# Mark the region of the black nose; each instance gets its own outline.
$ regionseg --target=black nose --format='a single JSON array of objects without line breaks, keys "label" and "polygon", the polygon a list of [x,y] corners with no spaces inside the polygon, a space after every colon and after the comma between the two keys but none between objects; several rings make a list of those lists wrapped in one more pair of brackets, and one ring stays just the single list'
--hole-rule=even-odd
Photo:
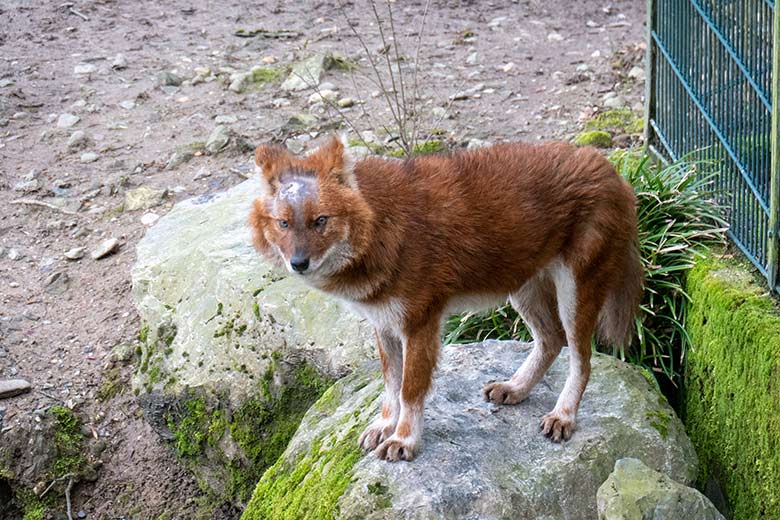
[{"label": "black nose", "polygon": [[309,258],[293,257],[290,262],[292,269],[297,272],[302,273],[308,269],[309,265]]}]

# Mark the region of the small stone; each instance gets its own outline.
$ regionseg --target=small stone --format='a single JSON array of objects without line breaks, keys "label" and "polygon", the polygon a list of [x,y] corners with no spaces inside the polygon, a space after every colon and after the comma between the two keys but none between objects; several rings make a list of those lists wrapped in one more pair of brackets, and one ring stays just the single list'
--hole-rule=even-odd
[{"label": "small stone", "polygon": [[57,120],[57,128],[70,128],[76,124],[80,121],[80,117],[72,114],[66,113],[62,113],[64,114],[60,114]]},{"label": "small stone", "polygon": [[513,62],[510,62],[501,67],[501,70],[506,73],[510,72],[513,69],[515,65]]},{"label": "small stone", "polygon": [[294,65],[288,78],[282,83],[281,88],[284,91],[299,91],[315,87],[319,84],[322,75],[326,66],[326,57],[322,54],[315,54],[307,59]]},{"label": "small stone", "polygon": [[30,114],[26,112],[15,112],[11,117],[11,119],[16,120],[22,120],[30,118]]},{"label": "small stone", "polygon": [[150,212],[143,215],[140,220],[143,225],[147,226],[151,226],[155,224],[159,220],[160,216],[155,213]]},{"label": "small stone", "polygon": [[467,56],[466,60],[466,64],[471,65],[475,65],[477,64],[479,60],[479,56],[477,52],[472,52]]},{"label": "small stone", "polygon": [[159,190],[144,186],[125,191],[124,208],[125,211],[133,211],[143,209],[148,209],[162,203],[167,194],[167,190]]},{"label": "small stone", "polygon": [[161,86],[169,86],[177,87],[181,85],[183,81],[181,77],[169,71],[164,71],[158,75],[158,80]]},{"label": "small stone", "polygon": [[84,256],[86,251],[86,247],[78,246],[80,247],[75,247],[65,252],[64,255],[66,259],[75,261],[80,259]]},{"label": "small stone", "polygon": [[91,258],[95,260],[101,259],[105,257],[110,255],[115,252],[119,249],[120,243],[118,239],[114,238],[110,238],[105,240],[94,249],[91,253]]},{"label": "small stone", "polygon": [[243,72],[241,73],[235,73],[230,76],[230,83],[228,89],[234,92],[239,93],[244,91],[252,76],[252,74],[247,72]]},{"label": "small stone", "polygon": [[215,122],[218,124],[232,124],[237,122],[237,117],[232,115],[219,115],[215,117]]},{"label": "small stone", "polygon": [[30,391],[31,385],[29,381],[22,379],[6,379],[4,380],[0,379],[0,399],[4,399],[16,396]]},{"label": "small stone", "polygon": [[293,129],[308,129],[315,126],[318,122],[317,117],[309,114],[299,113],[301,114],[295,114],[288,119],[286,126]]},{"label": "small stone", "polygon": [[44,290],[49,293],[54,294],[64,294],[69,288],[70,279],[67,273],[63,271],[56,271],[49,276],[44,283]]},{"label": "small stone", "polygon": [[84,131],[76,130],[71,135],[68,140],[67,145],[68,150],[74,150],[78,149],[83,148],[90,144],[91,140]]},{"label": "small stone", "polygon": [[489,141],[475,138],[471,138],[468,142],[466,148],[470,150],[475,149],[491,146],[489,145],[493,144]]},{"label": "small stone", "polygon": [[7,258],[10,260],[15,261],[21,259],[24,255],[17,250],[13,248],[9,249],[9,250],[7,254]]},{"label": "small stone", "polygon": [[110,356],[110,359],[115,362],[127,362],[132,358],[134,350],[132,345],[127,343],[119,343],[112,348]]},{"label": "small stone", "polygon": [[99,156],[97,153],[93,152],[86,152],[82,154],[81,153],[80,160],[82,163],[90,163],[94,162],[98,160]]},{"label": "small stone", "polygon": [[166,164],[165,169],[172,169],[191,160],[195,155],[193,151],[189,150],[176,150],[172,155]]},{"label": "small stone", "polygon": [[76,514],[79,519],[83,519],[87,517],[87,515],[85,512],[80,510]]},{"label": "small stone", "polygon": [[498,27],[509,18],[505,16],[500,16],[502,17],[497,17],[492,19],[488,24],[489,27]]},{"label": "small stone", "polygon": [[91,74],[97,71],[97,67],[94,65],[85,63],[81,63],[74,67],[74,74],[79,75],[84,75]]},{"label": "small stone", "polygon": [[343,108],[352,107],[355,103],[354,99],[350,97],[346,97],[338,100],[337,103],[338,106]]},{"label": "small stone", "polygon": [[120,102],[119,101],[119,106],[124,109],[128,110],[132,110],[136,105],[135,101],[131,100],[124,100]]},{"label": "small stone", "polygon": [[227,127],[223,125],[218,125],[212,132],[208,139],[205,147],[208,152],[212,154],[218,153],[226,147],[230,138],[230,133]]},{"label": "small stone", "polygon": [[333,102],[337,99],[338,93],[332,90],[324,89],[314,93],[309,96],[308,100],[309,104],[312,104],[320,102],[327,101]]},{"label": "small stone", "polygon": [[634,66],[628,73],[628,77],[635,79],[638,81],[645,81],[646,76],[643,68],[638,66]]},{"label": "small stone", "polygon": [[323,81],[319,86],[320,91],[325,90],[331,90],[335,91],[338,90],[335,84],[331,82],[327,81]]},{"label": "small stone", "polygon": [[40,182],[36,179],[31,179],[33,180],[21,181],[15,184],[13,188],[15,191],[19,191],[25,193],[31,193],[37,191],[41,188]]},{"label": "small stone", "polygon": [[193,180],[197,181],[210,176],[213,175],[211,171],[205,168],[201,168],[193,177]]},{"label": "small stone", "polygon": [[176,86],[164,85],[159,88],[167,95],[172,95],[179,91],[179,87]]},{"label": "small stone", "polygon": [[616,95],[611,96],[603,98],[603,103],[604,107],[612,109],[623,108],[626,104],[625,100],[622,96]]},{"label": "small stone", "polygon": [[262,63],[270,65],[271,64],[273,64],[277,62],[277,58],[276,58],[273,56],[266,56],[261,59]]},{"label": "small stone", "polygon": [[127,68],[127,60],[124,55],[120,53],[115,56],[112,62],[111,67],[116,70],[121,70]]},{"label": "small stone", "polygon": [[552,32],[547,35],[547,40],[553,42],[559,42],[564,40],[564,38],[561,34],[556,32]]}]

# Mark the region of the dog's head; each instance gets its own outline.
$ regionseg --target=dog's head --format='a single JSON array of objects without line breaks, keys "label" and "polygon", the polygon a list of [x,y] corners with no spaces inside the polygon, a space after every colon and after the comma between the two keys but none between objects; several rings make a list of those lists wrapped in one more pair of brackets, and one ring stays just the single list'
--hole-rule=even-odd
[{"label": "dog's head", "polygon": [[262,185],[262,194],[254,202],[250,218],[255,247],[265,256],[283,266],[292,273],[311,278],[330,276],[342,269],[360,254],[372,213],[360,194],[354,172],[354,162],[344,142],[334,136],[322,146],[307,156],[299,157],[290,154],[284,147],[277,145],[261,145],[256,150],[255,158]]}]

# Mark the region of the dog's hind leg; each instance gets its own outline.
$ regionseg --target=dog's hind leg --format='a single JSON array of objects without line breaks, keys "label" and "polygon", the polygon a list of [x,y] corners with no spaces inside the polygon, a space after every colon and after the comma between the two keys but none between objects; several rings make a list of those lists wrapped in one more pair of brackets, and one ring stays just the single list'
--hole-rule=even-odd
[{"label": "dog's hind leg", "polygon": [[565,336],[563,327],[558,316],[555,285],[549,275],[543,271],[528,281],[516,292],[510,296],[510,302],[524,320],[531,332],[534,342],[534,348],[520,367],[508,381],[491,383],[482,388],[485,399],[501,404],[516,404],[527,398],[534,386],[539,382],[559,353],[565,342]]},{"label": "dog's hind leg", "polygon": [[549,436],[554,443],[569,439],[574,431],[576,414],[591,373],[591,341],[596,325],[599,312],[604,302],[608,281],[605,277],[606,270],[595,267],[595,263],[590,264],[578,274],[561,260],[553,266],[552,271],[555,282],[560,318],[564,328],[569,348],[569,372],[563,389],[553,410],[543,417],[540,426],[544,435]]}]

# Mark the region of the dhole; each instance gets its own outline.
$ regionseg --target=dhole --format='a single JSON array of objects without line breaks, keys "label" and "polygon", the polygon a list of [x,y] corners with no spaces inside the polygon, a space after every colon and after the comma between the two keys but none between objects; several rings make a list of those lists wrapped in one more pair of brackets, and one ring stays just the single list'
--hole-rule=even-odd
[{"label": "dhole", "polygon": [[254,244],[258,251],[312,286],[342,300],[375,327],[385,386],[381,415],[360,435],[359,444],[387,461],[411,460],[418,451],[423,427],[423,407],[439,354],[441,322],[448,314],[468,308],[503,304],[508,298],[533,333],[534,348],[509,381],[489,383],[482,391],[486,399],[499,404],[517,404],[527,397],[566,343],[570,348],[569,376],[553,410],[541,419],[541,432],[557,443],[572,436],[576,413],[590,374],[591,338],[595,331],[603,342],[622,345],[631,340],[634,317],[642,291],[643,274],[638,252],[634,191],[596,150],[564,144],[502,144],[477,150],[399,160],[371,157],[355,162],[342,141],[335,137],[306,157],[291,156],[281,145],[262,145],[255,152],[264,191],[254,203],[250,218]]}]

